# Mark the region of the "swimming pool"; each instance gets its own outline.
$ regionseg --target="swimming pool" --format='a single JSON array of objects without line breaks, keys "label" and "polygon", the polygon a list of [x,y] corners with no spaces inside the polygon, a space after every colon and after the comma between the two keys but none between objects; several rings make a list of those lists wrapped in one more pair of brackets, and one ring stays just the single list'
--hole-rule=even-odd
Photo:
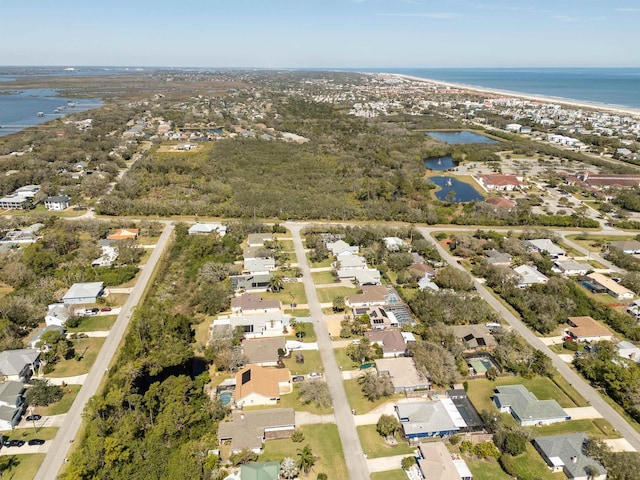
[{"label": "swimming pool", "polygon": [[220,402],[224,405],[228,405],[233,399],[233,393],[229,391],[226,391],[219,394],[219,396]]}]

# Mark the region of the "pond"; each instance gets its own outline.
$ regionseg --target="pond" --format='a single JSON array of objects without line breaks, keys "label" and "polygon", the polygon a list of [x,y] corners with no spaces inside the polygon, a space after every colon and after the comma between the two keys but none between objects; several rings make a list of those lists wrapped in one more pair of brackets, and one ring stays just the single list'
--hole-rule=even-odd
[{"label": "pond", "polygon": [[484,143],[486,144],[497,143],[497,141],[476,133],[467,131],[434,131],[432,132],[428,132],[427,135],[438,140],[440,140],[449,144],[461,144]]},{"label": "pond", "polygon": [[[435,193],[437,199],[442,201],[453,202],[467,202],[484,199],[485,198],[470,185],[459,181],[454,178],[443,176],[439,177],[432,177],[428,180],[442,188]],[[454,192],[455,196],[451,199],[450,192]]]},{"label": "pond", "polygon": [[429,169],[434,170],[443,171],[448,170],[457,166],[457,162],[454,161],[451,156],[447,155],[447,156],[435,158],[428,158],[424,160],[425,167]]}]

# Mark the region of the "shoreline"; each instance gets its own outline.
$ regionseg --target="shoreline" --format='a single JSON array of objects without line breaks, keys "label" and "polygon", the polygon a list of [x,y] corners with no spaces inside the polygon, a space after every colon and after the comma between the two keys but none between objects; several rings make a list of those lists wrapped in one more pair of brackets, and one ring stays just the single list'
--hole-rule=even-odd
[{"label": "shoreline", "polygon": [[[539,101],[539,102],[584,108],[592,110],[612,112],[618,115],[640,117],[640,108],[636,108],[592,102],[533,94],[523,93],[486,87],[462,84],[430,79],[402,74],[396,73],[389,73],[379,72],[372,75],[387,75],[414,81],[433,84],[455,89],[464,90],[476,93],[483,93],[528,100]],[[371,74],[370,72],[362,72]]]}]

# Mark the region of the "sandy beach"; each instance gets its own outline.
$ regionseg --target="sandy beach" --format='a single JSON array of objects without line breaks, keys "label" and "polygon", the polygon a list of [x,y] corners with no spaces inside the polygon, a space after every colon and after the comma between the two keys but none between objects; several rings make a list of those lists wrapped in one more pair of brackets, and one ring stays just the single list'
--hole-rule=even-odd
[{"label": "sandy beach", "polygon": [[636,109],[622,106],[602,104],[563,98],[552,97],[508,91],[476,86],[446,82],[401,74],[391,73],[381,73],[381,74],[405,79],[418,82],[423,82],[442,86],[447,88],[463,90],[476,93],[490,94],[496,96],[517,98],[551,104],[557,104],[580,109],[586,109],[610,112],[623,116],[629,116],[640,117],[640,109]]}]

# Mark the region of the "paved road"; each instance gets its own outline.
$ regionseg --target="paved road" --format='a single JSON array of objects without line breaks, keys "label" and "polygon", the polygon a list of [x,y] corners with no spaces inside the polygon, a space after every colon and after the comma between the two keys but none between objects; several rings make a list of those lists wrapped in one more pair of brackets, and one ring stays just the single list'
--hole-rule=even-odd
[{"label": "paved road", "polygon": [[141,300],[146,287],[162,254],[167,247],[174,227],[172,223],[167,223],[159,240],[147,263],[147,267],[142,270],[140,277],[117,318],[88,376],[70,410],[66,415],[61,427],[54,440],[47,442],[49,450],[34,480],[47,480],[56,477],[62,466],[70,448],[82,424],[82,414],[88,400],[96,393],[126,330],[135,307]]},{"label": "paved road", "polygon": [[[478,280],[474,281],[478,294],[493,308],[502,316],[504,320],[526,340],[529,344],[545,353],[552,361],[554,366],[562,376],[570,382],[573,386],[597,411],[601,415],[613,425],[635,449],[640,451],[640,435],[622,416],[603,400],[599,393],[585,381],[552,351],[531,330],[500,303]],[[453,256],[436,242],[431,235],[432,230],[443,231],[447,228],[437,229],[418,227],[423,236],[435,245],[443,259],[455,268],[465,271],[463,267],[457,264]]]},{"label": "paved road", "polygon": [[369,480],[369,471],[359,439],[344,387],[341,372],[338,367],[333,350],[333,346],[326,325],[323,320],[323,315],[304,250],[300,232],[304,225],[289,223],[285,225],[292,233],[295,250],[298,261],[303,273],[302,279],[314,325],[325,376],[333,401],[334,414],[343,449],[350,480]]}]

